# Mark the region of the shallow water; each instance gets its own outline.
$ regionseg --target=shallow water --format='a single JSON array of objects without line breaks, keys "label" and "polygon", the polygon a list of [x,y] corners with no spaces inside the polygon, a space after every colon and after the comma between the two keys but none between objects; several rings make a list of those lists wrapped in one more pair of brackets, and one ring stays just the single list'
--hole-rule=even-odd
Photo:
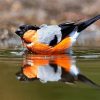
[{"label": "shallow water", "polygon": [[[22,57],[18,56],[14,56],[10,55],[11,56],[5,56],[1,55],[0,60],[0,81],[0,96],[1,100],[52,100],[67,100],[65,99],[73,100],[100,100],[100,89],[95,88],[87,84],[75,81],[76,84],[66,84],[63,82],[53,82],[41,83],[41,82],[37,80],[29,82],[30,81],[19,81],[16,77],[16,73],[20,71],[23,65],[23,62],[25,62],[27,57],[26,56]],[[76,61],[76,65],[79,69],[81,72],[83,74],[90,79],[95,82],[95,83],[100,84],[100,59],[98,58],[78,58],[76,57],[78,56],[74,57],[74,61]],[[34,59],[39,59],[40,61],[41,57],[39,56],[33,56]],[[52,59],[49,57],[42,57],[42,61],[44,59]],[[58,58],[60,57],[58,56],[57,56]],[[54,59],[54,57],[51,58]],[[28,58],[30,58],[29,56]]]}]

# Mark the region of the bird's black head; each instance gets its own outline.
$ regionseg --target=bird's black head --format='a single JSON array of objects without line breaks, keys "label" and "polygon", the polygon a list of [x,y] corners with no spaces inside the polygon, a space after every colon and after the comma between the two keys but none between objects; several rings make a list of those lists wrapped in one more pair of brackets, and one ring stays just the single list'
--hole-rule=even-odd
[{"label": "bird's black head", "polygon": [[15,32],[16,34],[22,38],[25,32],[27,32],[29,30],[38,30],[40,28],[38,26],[34,25],[35,26],[29,25],[21,25]]}]

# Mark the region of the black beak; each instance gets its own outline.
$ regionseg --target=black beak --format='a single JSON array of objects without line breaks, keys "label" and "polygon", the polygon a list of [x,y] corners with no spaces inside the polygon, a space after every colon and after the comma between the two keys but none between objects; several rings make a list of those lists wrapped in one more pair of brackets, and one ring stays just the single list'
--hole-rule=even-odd
[{"label": "black beak", "polygon": [[29,30],[38,30],[39,28],[40,27],[33,25],[35,26],[29,25],[21,25],[15,32],[18,36],[23,37],[24,33]]}]

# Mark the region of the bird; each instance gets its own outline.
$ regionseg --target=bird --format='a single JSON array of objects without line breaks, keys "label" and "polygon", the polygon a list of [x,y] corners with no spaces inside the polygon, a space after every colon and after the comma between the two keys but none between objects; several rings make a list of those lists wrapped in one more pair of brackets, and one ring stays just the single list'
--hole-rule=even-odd
[{"label": "bird", "polygon": [[70,48],[73,46],[81,32],[87,28],[89,26],[95,22],[100,19],[100,15],[98,15],[94,17],[86,20],[82,22],[77,23],[73,22],[66,23],[66,22],[61,24],[55,25],[50,25],[44,24],[39,26],[33,25],[23,25],[19,26],[19,28],[14,32],[19,36],[20,36],[21,39],[24,45],[28,50],[29,51],[35,54],[61,54],[70,53]]}]

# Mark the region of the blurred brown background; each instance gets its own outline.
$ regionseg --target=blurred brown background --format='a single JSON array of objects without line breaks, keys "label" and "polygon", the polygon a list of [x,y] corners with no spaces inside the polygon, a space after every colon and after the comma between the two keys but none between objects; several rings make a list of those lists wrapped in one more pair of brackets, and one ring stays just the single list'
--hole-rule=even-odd
[{"label": "blurred brown background", "polygon": [[[18,48],[21,43],[21,41],[20,39],[14,32],[20,25],[25,24],[30,24],[34,25],[34,24],[38,25],[45,24],[57,24],[69,21],[81,21],[95,16],[96,15],[100,14],[100,0],[0,0],[0,49],[15,48],[13,49]],[[76,46],[79,46],[89,48],[99,48],[100,46],[100,21],[97,21],[96,23],[90,26],[87,30],[83,31],[77,41]]]}]

